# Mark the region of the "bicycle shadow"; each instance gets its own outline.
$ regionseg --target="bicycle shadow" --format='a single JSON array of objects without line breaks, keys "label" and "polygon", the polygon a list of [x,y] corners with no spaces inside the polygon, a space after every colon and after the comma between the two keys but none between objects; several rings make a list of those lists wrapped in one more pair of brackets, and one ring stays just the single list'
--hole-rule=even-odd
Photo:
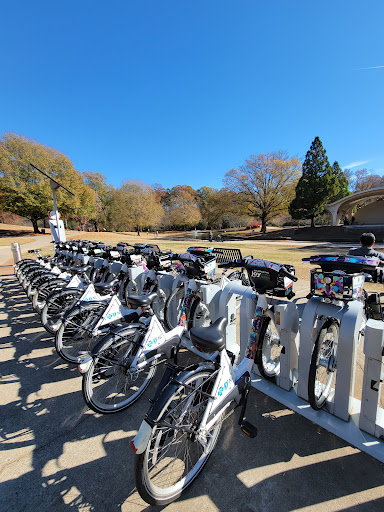
[{"label": "bicycle shadow", "polygon": [[[5,304],[7,333],[1,340],[1,359],[0,363],[2,407],[0,429],[0,447],[2,463],[0,501],[1,511],[14,510],[14,496],[18,496],[17,510],[44,510],[53,507],[64,510],[68,506],[104,510],[118,510],[120,505],[110,506],[111,502],[119,504],[125,500],[126,485],[110,485],[110,489],[105,493],[106,475],[122,478],[133,488],[131,465],[126,463],[126,458],[132,454],[128,442],[136,432],[147,406],[147,401],[133,405],[127,415],[100,416],[87,410],[81,392],[81,378],[75,366],[65,363],[55,353],[51,337],[47,338],[43,329],[36,333],[28,333],[29,316],[24,330],[16,320],[30,306],[29,301],[16,299],[19,305],[17,312],[8,307],[15,302],[13,297],[14,287],[8,286],[0,289]],[[123,459],[120,454],[128,454]]]}]

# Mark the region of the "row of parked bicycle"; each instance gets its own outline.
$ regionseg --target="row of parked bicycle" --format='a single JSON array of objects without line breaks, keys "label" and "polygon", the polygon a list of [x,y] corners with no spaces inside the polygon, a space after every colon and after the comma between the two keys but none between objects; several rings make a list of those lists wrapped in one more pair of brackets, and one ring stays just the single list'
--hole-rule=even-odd
[{"label": "row of parked bicycle", "polygon": [[[166,362],[165,369],[153,399],[151,407],[131,445],[135,454],[135,474],[137,489],[144,500],[151,504],[164,505],[176,499],[202,469],[215,445],[224,419],[237,406],[241,406],[239,422],[242,431],[253,438],[258,430],[244,418],[254,362],[263,377],[273,381],[280,371],[281,345],[274,310],[274,296],[288,301],[293,298],[293,282],[297,280],[294,267],[238,254],[234,257],[229,249],[226,257],[223,249],[192,247],[180,255],[160,250],[158,246],[146,244],[119,244],[114,249],[97,242],[81,242],[56,245],[54,258],[48,258],[26,259],[15,265],[15,273],[47,331],[54,335],[57,353],[68,362],[77,364],[83,376],[82,391],[87,405],[97,413],[109,414],[123,410],[139,399],[149,385],[160,363]],[[380,273],[380,261],[374,258],[343,256],[318,255],[307,259],[317,267],[311,271],[311,295],[344,309],[350,301],[361,301],[365,310],[360,332],[362,336],[367,318],[382,318],[379,297],[375,294],[368,295],[364,289],[365,279],[377,280]],[[203,299],[202,288],[213,283],[223,289],[230,280],[238,279],[243,286],[251,286],[255,293],[255,312],[246,352],[242,358],[227,350],[226,329],[228,318],[215,318]],[[340,319],[321,317],[318,322],[308,381],[308,398],[313,408],[321,409],[331,392],[337,368],[337,350]],[[187,367],[178,366],[177,357],[185,331],[189,333],[190,347],[199,357],[199,361]],[[216,275],[217,261],[224,270],[221,278]],[[228,268],[233,272],[226,277]]]}]

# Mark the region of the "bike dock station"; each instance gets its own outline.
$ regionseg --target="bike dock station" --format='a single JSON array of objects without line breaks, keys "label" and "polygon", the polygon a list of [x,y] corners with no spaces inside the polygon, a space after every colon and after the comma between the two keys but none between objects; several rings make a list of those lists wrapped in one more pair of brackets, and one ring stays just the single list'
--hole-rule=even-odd
[{"label": "bike dock station", "polygon": [[[353,301],[343,310],[332,304],[323,303],[315,297],[306,302],[304,311],[293,302],[273,299],[275,323],[280,333],[280,341],[283,346],[280,357],[280,374],[274,383],[261,377],[255,364],[253,368],[252,386],[285,406],[324,428],[359,449],[384,463],[384,410],[378,406],[381,386],[384,376],[382,369],[384,357],[384,322],[370,319],[366,326],[365,335],[363,339],[365,358],[364,381],[361,401],[353,397],[356,370],[357,352],[360,337],[359,328],[363,314],[361,302]],[[340,319],[337,377],[335,389],[323,409],[315,411],[308,402],[308,373],[314,341],[313,336],[313,326],[318,314]],[[220,296],[219,314],[228,318],[228,324],[226,332],[227,350],[234,351],[228,340],[235,339],[238,333],[240,341],[240,354],[244,354],[247,347],[256,305],[256,294],[251,287],[243,286],[240,281],[232,281],[225,286]],[[240,318],[238,324],[234,321],[236,314],[236,296],[241,297]],[[237,326],[241,332],[236,333]],[[300,339],[306,341],[300,344]]]}]

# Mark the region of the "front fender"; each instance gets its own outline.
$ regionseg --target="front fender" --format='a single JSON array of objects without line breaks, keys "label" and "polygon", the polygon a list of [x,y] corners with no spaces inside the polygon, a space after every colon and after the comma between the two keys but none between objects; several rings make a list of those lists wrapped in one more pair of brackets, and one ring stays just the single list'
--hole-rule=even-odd
[{"label": "front fender", "polygon": [[210,362],[205,362],[193,365],[180,372],[173,376],[171,380],[167,383],[152,406],[146,417],[147,423],[154,425],[166,404],[179,387],[184,382],[195,374],[201,371],[208,370],[213,372],[216,369],[214,364]]},{"label": "front fender", "polygon": [[135,454],[140,454],[144,452],[149,442],[152,430],[152,427],[148,424],[146,420],[143,421],[138,432],[134,438],[130,443],[130,445]]}]

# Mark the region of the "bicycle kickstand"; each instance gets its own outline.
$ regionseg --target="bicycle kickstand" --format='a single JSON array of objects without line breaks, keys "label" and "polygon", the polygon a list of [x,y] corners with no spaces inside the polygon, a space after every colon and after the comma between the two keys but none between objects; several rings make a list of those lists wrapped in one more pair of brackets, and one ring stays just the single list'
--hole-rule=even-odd
[{"label": "bicycle kickstand", "polygon": [[245,416],[245,412],[249,393],[251,386],[251,380],[248,375],[246,378],[245,386],[243,391],[243,395],[241,401],[242,407],[238,423],[243,433],[245,433],[249,437],[254,439],[257,435],[258,431],[257,427],[253,425],[248,421],[246,420]]}]

